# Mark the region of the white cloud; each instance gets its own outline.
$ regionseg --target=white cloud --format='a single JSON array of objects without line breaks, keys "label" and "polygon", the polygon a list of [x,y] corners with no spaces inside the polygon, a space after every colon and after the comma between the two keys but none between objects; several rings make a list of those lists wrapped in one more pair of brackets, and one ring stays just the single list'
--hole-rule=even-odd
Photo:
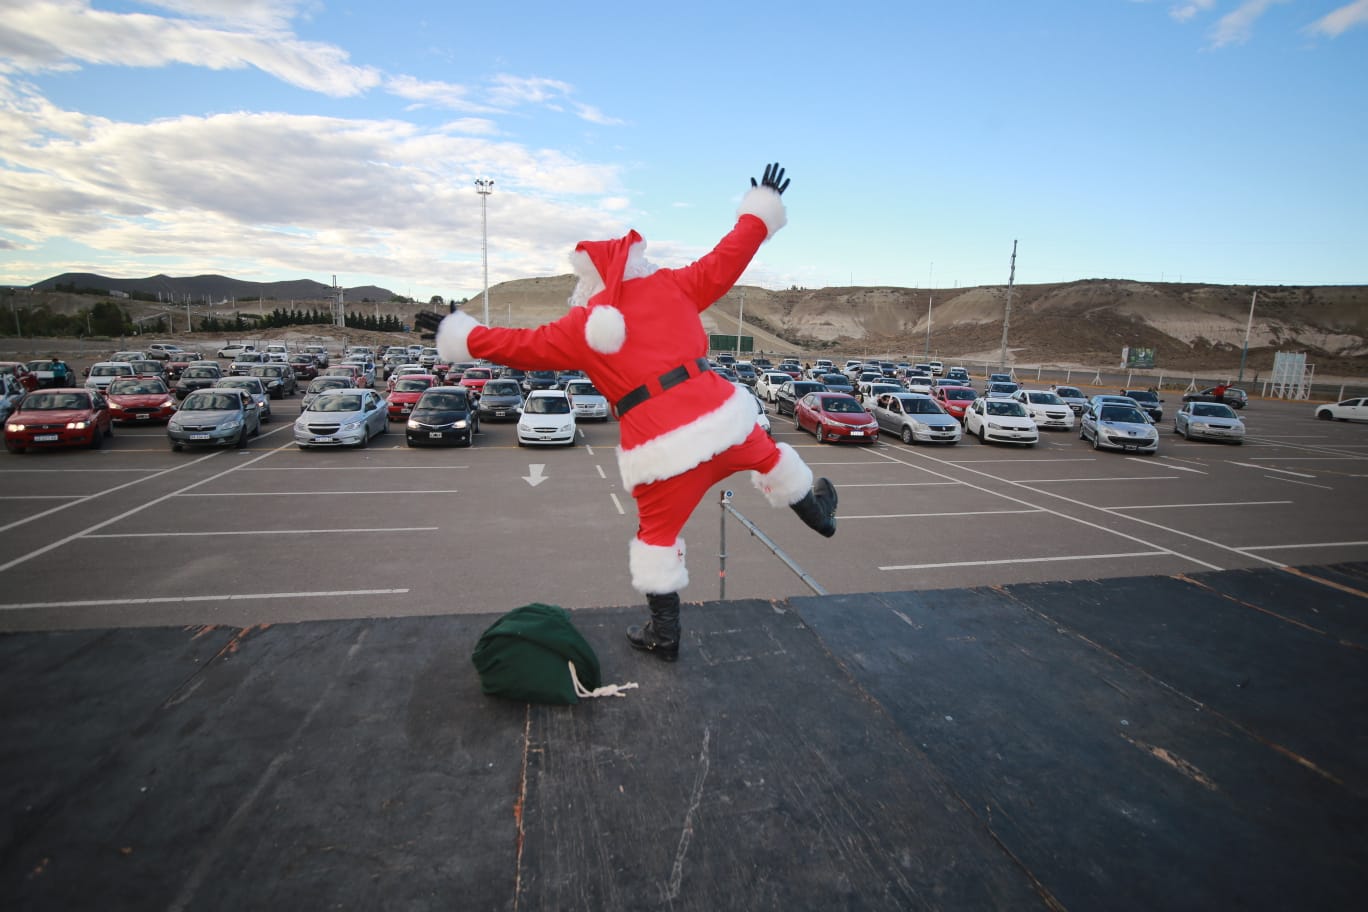
[{"label": "white cloud", "polygon": [[1254,25],[1269,9],[1288,0],[1246,0],[1239,7],[1219,19],[1212,33],[1212,45],[1218,47],[1247,42],[1252,35]]},{"label": "white cloud", "polygon": [[1312,23],[1306,30],[1312,33],[1332,38],[1337,37],[1353,27],[1368,25],[1368,0],[1356,0],[1335,10]]},{"label": "white cloud", "polygon": [[301,10],[316,5],[312,0],[140,0],[144,5],[179,14],[186,18],[211,21],[238,26],[248,25],[266,29],[283,30],[300,15]]},{"label": "white cloud", "polygon": [[1210,9],[1214,4],[1214,0],[1189,0],[1171,7],[1170,16],[1176,20],[1182,22],[1188,21],[1197,15]]}]

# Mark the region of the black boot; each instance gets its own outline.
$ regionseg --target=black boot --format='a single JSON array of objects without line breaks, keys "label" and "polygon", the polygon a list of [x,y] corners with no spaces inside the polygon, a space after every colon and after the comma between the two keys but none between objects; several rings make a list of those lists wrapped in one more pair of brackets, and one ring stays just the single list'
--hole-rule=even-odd
[{"label": "black boot", "polygon": [[791,506],[804,523],[825,537],[834,536],[836,529],[837,492],[831,482],[825,478],[818,478],[811,491],[801,500]]},{"label": "black boot", "polygon": [[628,628],[627,637],[634,648],[652,653],[665,661],[673,662],[677,659],[679,650],[680,628],[679,618],[680,600],[677,593],[647,594],[651,618],[644,626]]}]

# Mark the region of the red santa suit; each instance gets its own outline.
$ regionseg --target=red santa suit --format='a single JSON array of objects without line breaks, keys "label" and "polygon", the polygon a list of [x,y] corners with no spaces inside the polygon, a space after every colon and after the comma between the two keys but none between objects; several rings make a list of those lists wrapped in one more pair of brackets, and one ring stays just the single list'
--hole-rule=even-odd
[{"label": "red santa suit", "polygon": [[773,442],[758,425],[754,397],[707,368],[708,337],[699,315],[735,284],[763,242],[784,226],[787,217],[779,193],[767,186],[753,187],[742,200],[735,226],[710,253],[680,269],[657,269],[644,259],[645,241],[634,231],[614,240],[580,242],[572,258],[579,280],[566,317],[533,329],[487,328],[460,311],[443,319],[435,343],[443,358],[453,362],[481,358],[521,369],[582,369],[618,410],[621,431],[617,457],[623,484],[638,503],[639,529],[628,547],[632,584],[643,595],[677,592],[689,582],[681,530],[709,487],[737,471],[750,470],[754,484],[774,507],[798,503],[813,487],[812,473],[790,446]]}]

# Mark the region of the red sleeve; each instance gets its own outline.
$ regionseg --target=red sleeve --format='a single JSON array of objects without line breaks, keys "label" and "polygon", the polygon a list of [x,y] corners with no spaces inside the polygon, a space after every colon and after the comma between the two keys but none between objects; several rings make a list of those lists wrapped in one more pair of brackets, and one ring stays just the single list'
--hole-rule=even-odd
[{"label": "red sleeve", "polygon": [[732,288],[745,270],[767,236],[766,224],[756,215],[744,214],[738,220],[731,232],[723,238],[713,250],[692,264],[674,271],[679,284],[701,312]]},{"label": "red sleeve", "polygon": [[585,340],[584,327],[589,308],[575,307],[561,319],[532,329],[517,329],[477,326],[471,331],[466,343],[473,357],[485,359],[504,366],[527,370],[543,369],[554,370],[581,368],[586,361],[587,344]]}]

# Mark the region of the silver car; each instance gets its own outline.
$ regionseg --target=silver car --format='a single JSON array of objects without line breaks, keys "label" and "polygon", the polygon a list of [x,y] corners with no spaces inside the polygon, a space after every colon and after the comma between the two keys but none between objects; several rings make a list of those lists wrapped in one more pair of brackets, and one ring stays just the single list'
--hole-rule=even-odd
[{"label": "silver car", "polygon": [[372,437],[388,432],[389,421],[386,403],[373,389],[349,389],[327,390],[319,394],[301,414],[294,424],[294,441],[299,448],[326,446],[343,446],[366,447]]},{"label": "silver car", "polygon": [[236,376],[221,378],[215,381],[212,388],[225,388],[245,390],[251,396],[257,405],[261,423],[268,423],[272,417],[272,412],[269,393],[262,379],[255,377],[244,377]]},{"label": "silver car", "polygon": [[1190,440],[1195,438],[1226,441],[1242,445],[1245,435],[1245,425],[1231,407],[1222,403],[1202,402],[1186,402],[1174,416],[1173,431]]},{"label": "silver car", "polygon": [[1158,433],[1148,417],[1135,403],[1109,402],[1104,399],[1122,397],[1095,397],[1089,409],[1082,414],[1080,424],[1080,439],[1091,440],[1094,449],[1110,449],[1154,455],[1158,449]]},{"label": "silver car", "polygon": [[175,415],[169,420],[167,428],[171,449],[177,451],[187,446],[230,446],[245,447],[249,436],[258,434],[260,430],[259,410],[250,394],[243,390],[211,388],[192,392],[185,397]]},{"label": "silver car", "polygon": [[936,400],[924,394],[889,392],[878,395],[872,402],[866,403],[866,407],[874,417],[881,430],[896,435],[906,444],[918,442],[955,444],[961,439],[962,429],[959,421],[947,413]]},{"label": "silver car", "polygon": [[607,400],[589,380],[570,380],[566,385],[565,390],[573,406],[577,419],[588,419],[605,421],[609,420],[609,408]]}]

